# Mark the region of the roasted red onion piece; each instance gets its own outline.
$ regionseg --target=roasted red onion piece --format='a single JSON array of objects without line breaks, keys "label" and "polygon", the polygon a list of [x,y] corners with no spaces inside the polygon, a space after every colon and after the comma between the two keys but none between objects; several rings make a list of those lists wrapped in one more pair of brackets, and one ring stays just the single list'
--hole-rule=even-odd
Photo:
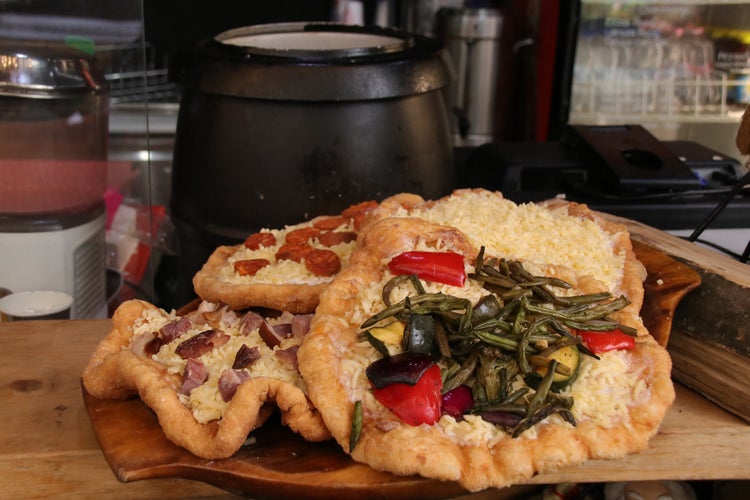
[{"label": "roasted red onion piece", "polygon": [[460,420],[465,412],[472,408],[474,401],[471,390],[468,386],[460,385],[442,395],[442,413],[449,415],[458,420]]},{"label": "roasted red onion piece", "polygon": [[431,357],[426,354],[418,353],[404,352],[388,357],[382,358],[372,363],[366,370],[366,374],[371,383],[377,388],[381,388],[394,383],[402,383],[414,385],[428,368],[434,364]]},{"label": "roasted red onion piece", "polygon": [[477,413],[482,419],[495,425],[512,428],[516,426],[522,419],[523,415],[515,413],[502,411],[488,411]]}]

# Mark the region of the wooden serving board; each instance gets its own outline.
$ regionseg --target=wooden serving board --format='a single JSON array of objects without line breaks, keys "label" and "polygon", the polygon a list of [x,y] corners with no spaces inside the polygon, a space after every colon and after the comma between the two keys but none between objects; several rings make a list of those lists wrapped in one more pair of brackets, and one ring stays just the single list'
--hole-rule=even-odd
[{"label": "wooden serving board", "polygon": [[[448,498],[467,495],[467,491],[456,483],[449,483],[417,477],[402,477],[378,471],[352,460],[332,441],[325,443],[308,443],[273,418],[251,434],[249,443],[229,459],[205,461],[170,442],[163,433],[153,412],[138,397],[123,401],[95,399],[83,389],[84,401],[103,453],[119,480],[124,482],[144,479],[174,477],[199,480],[229,491],[258,498],[391,498]],[[644,321],[665,343],[668,339],[675,307],[682,297],[701,283],[697,272],[647,245],[637,245],[637,252],[650,274],[645,286],[647,307],[644,311]],[[629,457],[615,463],[600,460],[588,461],[583,468],[572,468],[547,476],[538,476],[528,483],[544,484],[545,478],[549,482],[586,481],[594,471],[598,480],[631,477],[634,469],[639,471],[637,478],[659,473],[658,463],[670,463],[664,457],[677,443],[667,441],[655,450],[649,450],[655,457],[649,467],[629,463]],[[493,499],[514,497],[534,486],[527,484],[490,492]],[[683,441],[678,432],[675,437],[679,443]],[[668,478],[677,477],[674,470]]]},{"label": "wooden serving board", "polygon": [[[666,308],[673,312],[668,348],[673,364],[673,378],[698,392],[726,410],[750,423],[750,314],[750,265],[742,263],[723,254],[637,222],[606,215],[610,219],[627,225],[636,248],[646,248],[646,255],[639,254],[640,259],[667,258],[675,264],[660,266],[667,273],[670,267],[679,266],[678,275],[669,277],[668,284],[677,286],[687,269],[697,274],[700,280],[700,288],[672,305],[667,303]],[[646,282],[646,288],[654,292],[653,273]],[[644,305],[644,319],[650,307],[658,307],[654,301]],[[671,301],[678,296],[666,293],[660,300]]]}]

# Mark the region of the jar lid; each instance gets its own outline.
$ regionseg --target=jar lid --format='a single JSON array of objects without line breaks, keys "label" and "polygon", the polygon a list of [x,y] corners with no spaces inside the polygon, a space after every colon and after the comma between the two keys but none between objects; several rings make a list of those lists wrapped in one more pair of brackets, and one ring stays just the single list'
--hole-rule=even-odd
[{"label": "jar lid", "polygon": [[44,99],[56,99],[69,97],[83,93],[100,93],[107,92],[109,87],[105,78],[96,68],[86,53],[68,46],[57,43],[19,41],[15,40],[0,41],[0,96],[5,96]]}]

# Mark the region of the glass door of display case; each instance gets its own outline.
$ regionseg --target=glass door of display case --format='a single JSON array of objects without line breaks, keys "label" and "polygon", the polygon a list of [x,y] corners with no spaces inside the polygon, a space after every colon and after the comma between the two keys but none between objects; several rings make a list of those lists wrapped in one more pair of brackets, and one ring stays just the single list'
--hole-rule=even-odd
[{"label": "glass door of display case", "polygon": [[[42,288],[62,290],[74,296],[74,317],[105,317],[124,299],[138,297],[158,303],[152,280],[158,259],[169,250],[163,226],[167,217],[164,196],[154,201],[149,140],[148,105],[161,100],[175,100],[176,93],[166,76],[166,64],[154,60],[144,39],[143,3],[139,0],[100,1],[11,0],[0,3],[0,43],[4,49],[0,59],[0,125],[14,131],[21,138],[11,142],[7,133],[0,137],[0,162],[6,175],[19,165],[35,165],[15,170],[18,185],[32,195],[25,206],[0,206],[0,286],[13,291]],[[102,99],[97,110],[81,107],[82,99],[93,94]],[[70,184],[95,186],[84,194],[65,191]],[[49,201],[65,192],[68,205],[51,206]],[[83,126],[94,119],[94,115],[100,119],[91,131]],[[121,154],[118,148],[123,141],[129,145],[128,154]],[[99,78],[103,81],[89,87],[87,81]]]}]

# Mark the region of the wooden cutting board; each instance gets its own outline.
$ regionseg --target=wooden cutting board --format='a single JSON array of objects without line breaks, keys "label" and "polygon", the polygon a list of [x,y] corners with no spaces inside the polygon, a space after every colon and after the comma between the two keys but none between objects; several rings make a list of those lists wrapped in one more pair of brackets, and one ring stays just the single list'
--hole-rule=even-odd
[{"label": "wooden cutting board", "polygon": [[[124,401],[100,400],[92,397],[83,389],[84,401],[104,455],[120,481],[170,477],[178,477],[199,480],[239,494],[257,497],[292,498],[449,498],[468,494],[456,483],[448,483],[416,477],[402,477],[379,471],[351,460],[333,441],[325,443],[308,443],[273,419],[251,434],[250,443],[229,459],[210,461],[200,459],[171,443],[164,435],[153,412],[137,398]],[[644,309],[644,321],[663,343],[667,342],[676,304],[690,291],[700,285],[700,278],[695,271],[647,245],[638,244],[635,249],[650,273],[645,288],[648,307]],[[590,461],[585,464],[587,468],[566,469],[557,475],[537,476],[530,483],[573,481],[592,477],[585,475],[595,471],[602,480],[607,476],[601,472],[602,463],[612,479],[632,474],[627,458],[614,464],[606,461]],[[528,484],[491,492],[493,498],[512,498],[534,487]],[[654,463],[662,461],[671,448],[680,445],[667,442],[655,451]],[[658,473],[659,467],[641,467],[635,459],[639,478]]]}]

